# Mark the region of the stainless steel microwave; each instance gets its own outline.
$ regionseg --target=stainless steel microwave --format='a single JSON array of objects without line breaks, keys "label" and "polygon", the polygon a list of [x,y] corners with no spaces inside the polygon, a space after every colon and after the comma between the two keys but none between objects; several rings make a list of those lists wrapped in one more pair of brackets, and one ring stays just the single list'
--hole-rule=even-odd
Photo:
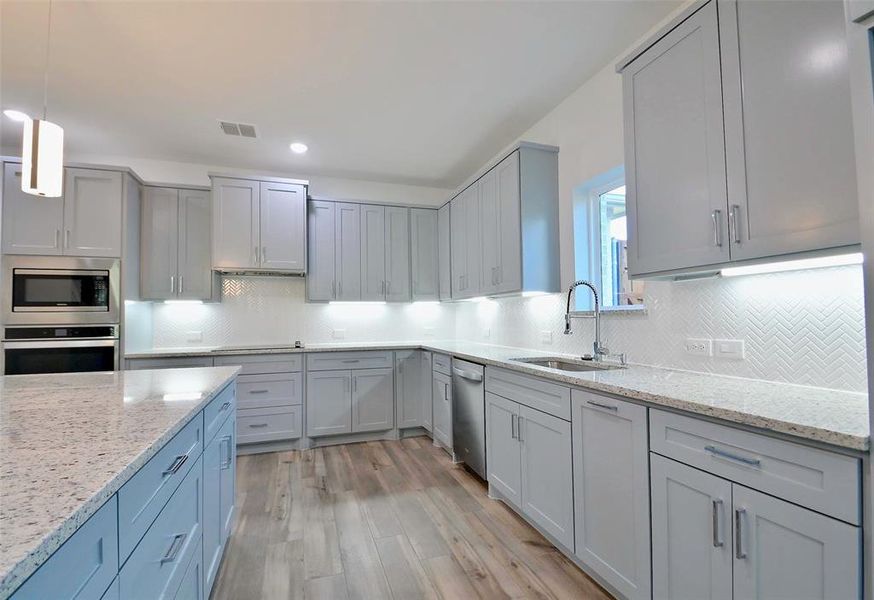
[{"label": "stainless steel microwave", "polygon": [[3,289],[4,325],[50,325],[115,324],[119,323],[119,261],[115,259],[8,255],[3,257]]}]

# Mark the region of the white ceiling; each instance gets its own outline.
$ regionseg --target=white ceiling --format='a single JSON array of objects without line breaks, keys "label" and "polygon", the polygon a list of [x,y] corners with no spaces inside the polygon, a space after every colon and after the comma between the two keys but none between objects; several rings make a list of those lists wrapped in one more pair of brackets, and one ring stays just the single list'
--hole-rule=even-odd
[{"label": "white ceiling", "polygon": [[[679,4],[676,0],[590,0],[574,2],[195,2],[54,2],[48,117],[65,127],[68,152],[127,156],[454,188]],[[47,3],[2,0],[0,104],[36,115],[41,113]],[[227,138],[218,129],[217,119],[256,124],[260,139]],[[19,146],[20,128],[3,125],[3,148]],[[305,156],[292,155],[287,146],[293,139],[310,144]]]}]

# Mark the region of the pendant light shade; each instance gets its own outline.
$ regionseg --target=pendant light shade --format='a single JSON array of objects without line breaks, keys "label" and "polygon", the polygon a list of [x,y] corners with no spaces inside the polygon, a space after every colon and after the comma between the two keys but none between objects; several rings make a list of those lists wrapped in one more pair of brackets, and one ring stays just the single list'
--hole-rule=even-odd
[{"label": "pendant light shade", "polygon": [[24,123],[22,157],[22,191],[29,194],[50,197],[58,197],[62,195],[63,187],[63,149],[64,131],[59,125],[45,120],[27,119]]}]

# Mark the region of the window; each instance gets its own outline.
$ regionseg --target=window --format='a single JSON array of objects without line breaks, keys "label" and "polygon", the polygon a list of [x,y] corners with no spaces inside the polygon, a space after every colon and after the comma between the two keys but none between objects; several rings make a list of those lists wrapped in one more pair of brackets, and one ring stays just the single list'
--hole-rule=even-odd
[{"label": "window", "polygon": [[[643,304],[643,282],[631,282],[627,272],[627,225],[625,195],[624,168],[618,167],[577,187],[574,192],[574,233],[576,278],[594,282],[602,298],[602,306],[611,309],[640,309]],[[580,293],[576,300],[576,310],[584,311],[593,309],[590,294]]]}]

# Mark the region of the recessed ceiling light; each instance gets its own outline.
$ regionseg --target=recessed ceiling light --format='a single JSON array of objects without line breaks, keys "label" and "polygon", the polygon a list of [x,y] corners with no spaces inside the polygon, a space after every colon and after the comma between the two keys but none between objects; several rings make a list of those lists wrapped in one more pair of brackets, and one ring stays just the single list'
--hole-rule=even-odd
[{"label": "recessed ceiling light", "polygon": [[19,122],[23,122],[29,119],[28,115],[22,112],[17,110],[8,109],[3,111],[4,115],[9,118],[15,121]]},{"label": "recessed ceiling light", "polygon": [[290,144],[291,151],[297,154],[302,154],[308,151],[308,147],[305,143],[295,142]]}]

